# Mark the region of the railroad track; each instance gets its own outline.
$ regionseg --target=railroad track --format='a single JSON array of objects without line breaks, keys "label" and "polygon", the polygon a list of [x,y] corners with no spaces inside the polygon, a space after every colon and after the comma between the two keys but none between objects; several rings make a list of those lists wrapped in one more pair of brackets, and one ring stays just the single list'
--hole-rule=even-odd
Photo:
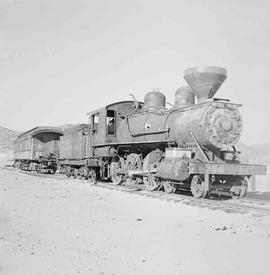
[{"label": "railroad track", "polygon": [[[123,185],[113,185],[112,183],[99,181],[95,184],[91,184],[97,188],[102,188],[112,190],[116,190],[128,193],[152,198],[156,198],[167,201],[171,201],[176,203],[180,203],[191,206],[207,208],[213,210],[219,210],[228,213],[240,213],[244,214],[249,213],[256,216],[261,216],[270,215],[270,200],[253,199],[249,198],[235,199],[228,197],[211,196],[210,198],[198,199],[194,198],[189,192],[185,191],[180,191],[174,194],[168,194],[162,191],[156,191],[152,192],[145,189],[143,185],[133,185],[129,184]],[[76,179],[66,178],[64,175],[58,174],[53,175],[49,174],[39,174],[27,171],[17,170],[13,168],[1,168],[3,169],[16,172],[25,174],[36,177],[47,178],[51,178],[59,180],[80,181],[86,181],[82,179]]]},{"label": "railroad track", "polygon": [[187,191],[179,192],[175,194],[167,194],[162,191],[156,191],[152,192],[147,190],[143,187],[133,187],[128,185],[118,186],[108,183],[98,182],[95,186],[102,188],[113,190],[117,190],[138,195],[143,196],[154,198],[158,198],[162,200],[170,201],[178,203],[181,203],[185,205],[201,207],[207,208],[213,210],[218,210],[229,213],[240,213],[244,214],[246,213],[250,213],[256,216],[270,215],[270,202],[263,201],[259,201],[248,199],[243,198],[238,200],[229,198],[214,196],[207,198],[201,199],[197,199],[190,195]]}]

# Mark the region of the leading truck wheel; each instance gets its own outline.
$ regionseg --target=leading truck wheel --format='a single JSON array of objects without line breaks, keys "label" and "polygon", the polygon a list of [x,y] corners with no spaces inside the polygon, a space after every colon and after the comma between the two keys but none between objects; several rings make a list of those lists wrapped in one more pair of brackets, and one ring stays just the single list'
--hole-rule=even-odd
[{"label": "leading truck wheel", "polygon": [[205,185],[200,176],[194,175],[191,182],[191,189],[192,195],[196,198],[205,198],[207,195],[208,191]]}]

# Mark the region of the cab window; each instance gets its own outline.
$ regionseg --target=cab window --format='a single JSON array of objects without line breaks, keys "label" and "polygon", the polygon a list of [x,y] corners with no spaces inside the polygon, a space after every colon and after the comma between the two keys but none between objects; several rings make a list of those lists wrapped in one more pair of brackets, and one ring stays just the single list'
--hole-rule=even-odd
[{"label": "cab window", "polygon": [[107,110],[107,118],[106,122],[107,128],[107,134],[110,135],[115,135],[115,111],[111,110]]},{"label": "cab window", "polygon": [[92,130],[96,130],[97,131],[99,123],[99,115],[98,113],[93,115],[92,114],[91,121],[91,128]]}]

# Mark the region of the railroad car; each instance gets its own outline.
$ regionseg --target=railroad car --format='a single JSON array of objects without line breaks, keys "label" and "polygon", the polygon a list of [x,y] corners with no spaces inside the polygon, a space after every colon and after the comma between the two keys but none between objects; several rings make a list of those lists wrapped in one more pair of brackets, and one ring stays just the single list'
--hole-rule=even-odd
[{"label": "railroad car", "polygon": [[90,146],[89,141],[90,141],[89,136],[89,124],[77,124],[65,129],[64,131],[64,135],[60,137],[60,145],[59,164],[60,172],[64,172],[68,177],[73,176],[73,177],[82,176],[86,178],[91,178],[95,179],[96,176],[93,177],[90,172],[90,169],[87,169],[86,162],[89,155]]},{"label": "railroad car", "polygon": [[53,127],[39,126],[41,127],[36,127],[19,135],[17,139],[14,142],[14,166],[21,169],[25,170],[36,171],[42,173],[55,173],[57,169],[57,163],[59,152],[59,140],[63,133],[60,128]]},{"label": "railroad car", "polygon": [[266,166],[242,163],[239,159],[239,153],[235,147],[241,135],[243,126],[241,115],[239,111],[240,104],[231,103],[228,99],[213,98],[215,94],[226,78],[228,73],[224,68],[214,67],[196,67],[185,70],[184,77],[189,86],[178,89],[175,94],[175,103],[173,107],[166,108],[166,96],[158,91],[149,92],[145,95],[143,103],[136,100],[117,102],[88,113],[89,119],[89,124],[86,136],[84,156],[79,158],[81,162],[76,166],[66,165],[66,173],[70,174],[70,169],[75,169],[77,175],[88,177],[90,173],[92,180],[98,177],[109,179],[115,184],[120,184],[126,181],[136,184],[144,184],[148,190],[164,189],[168,193],[172,193],[179,189],[191,190],[192,194],[197,198],[203,198],[212,193],[227,194],[242,197],[246,194],[248,186],[248,179],[253,175],[266,174]]}]

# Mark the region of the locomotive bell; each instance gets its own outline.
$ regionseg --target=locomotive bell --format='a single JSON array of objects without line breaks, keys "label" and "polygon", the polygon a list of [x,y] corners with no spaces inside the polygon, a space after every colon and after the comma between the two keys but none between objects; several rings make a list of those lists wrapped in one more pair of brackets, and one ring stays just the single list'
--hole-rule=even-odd
[{"label": "locomotive bell", "polygon": [[212,98],[220,87],[227,77],[227,73],[226,69],[219,67],[192,67],[194,68],[189,68],[184,71],[184,77],[186,81],[192,89],[196,96],[198,100],[198,104],[208,99]]},{"label": "locomotive bell", "polygon": [[193,105],[194,105],[195,101],[194,94],[191,88],[187,86],[185,87],[180,87],[180,88],[176,90],[175,95],[175,101],[174,108],[176,109],[186,107]]},{"label": "locomotive bell", "polygon": [[166,98],[164,94],[158,91],[153,90],[155,91],[149,92],[147,93],[144,98],[144,104],[143,109],[150,109],[165,108],[166,100]]}]

